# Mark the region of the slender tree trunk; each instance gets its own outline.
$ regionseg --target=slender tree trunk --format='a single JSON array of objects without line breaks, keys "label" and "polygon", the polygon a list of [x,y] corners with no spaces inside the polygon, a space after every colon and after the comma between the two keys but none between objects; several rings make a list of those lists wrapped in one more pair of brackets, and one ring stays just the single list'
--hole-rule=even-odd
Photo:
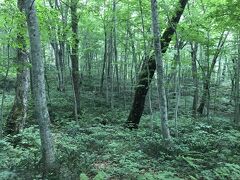
[{"label": "slender tree trunk", "polygon": [[[211,64],[212,65],[208,65],[207,70],[207,72],[204,78],[203,89],[203,94],[201,99],[200,104],[197,110],[200,114],[203,114],[205,105],[210,102],[210,87],[211,77],[214,70],[214,68],[220,53],[222,49],[227,37],[228,37],[229,32],[224,35],[224,32],[222,33],[217,46],[217,50],[215,52],[214,56],[212,60]],[[208,116],[209,112],[209,103],[208,105],[207,114]],[[207,52],[207,56],[209,56],[209,52]],[[208,64],[209,64],[209,60],[208,59]]]},{"label": "slender tree trunk", "polygon": [[237,49],[238,54],[235,70],[236,70],[235,75],[236,73],[235,84],[235,108],[234,121],[239,127],[240,123],[240,92],[239,94],[240,90],[240,37],[239,39],[240,34],[238,34],[237,43]]},{"label": "slender tree trunk", "polygon": [[61,83],[60,81],[60,86],[59,90],[61,91],[65,91],[65,65],[64,61],[65,53],[65,46],[64,41],[59,41],[59,61],[60,73],[60,77]]},{"label": "slender tree trunk", "polygon": [[47,66],[46,53],[45,47],[42,48],[43,57],[44,65],[45,69],[44,74],[46,85],[47,98],[48,104],[52,105],[50,104],[52,104],[51,101],[50,91],[50,87],[47,75],[46,68]]},{"label": "slender tree trunk", "polygon": [[142,33],[144,45],[144,55],[146,58],[147,54],[146,39],[145,32],[144,17],[143,13],[142,0],[139,0],[139,5],[141,17],[141,23],[142,29]]},{"label": "slender tree trunk", "polygon": [[62,58],[58,42],[57,43],[56,37],[55,39],[51,44],[52,47],[54,52],[55,60],[55,64],[57,69],[58,85],[57,90],[61,92],[65,91],[64,90],[64,78],[63,80],[64,76],[63,78]]},{"label": "slender tree trunk", "polygon": [[152,21],[152,23],[154,40],[155,54],[156,65],[157,79],[158,90],[159,100],[161,124],[162,128],[162,133],[163,137],[165,140],[170,138],[170,134],[168,126],[168,113],[166,96],[165,89],[165,78],[164,67],[163,63],[161,50],[160,35],[160,29],[161,31],[158,21],[158,15],[157,0],[151,0]]},{"label": "slender tree trunk", "polygon": [[[71,8],[70,6],[71,12],[71,18],[72,36],[73,41],[72,46],[71,58],[72,72],[72,77],[74,93],[75,111],[76,109],[75,115],[79,116],[81,108],[80,107],[80,79],[78,55],[78,47],[79,43],[78,34],[78,22],[77,7],[78,1],[76,0],[71,0]],[[77,118],[78,120],[78,117]]]},{"label": "slender tree trunk", "polygon": [[124,101],[124,108],[126,108],[126,88],[127,90],[126,86],[127,82],[126,83],[127,79],[127,71],[128,67],[127,69],[128,52],[128,47],[129,43],[128,41],[129,37],[128,34],[129,24],[127,21],[126,34],[125,44],[124,47],[125,45],[124,52],[124,59],[123,74],[123,85]]},{"label": "slender tree trunk", "polygon": [[[132,72],[132,76],[133,76],[134,73],[134,78],[134,83],[136,83],[137,79],[137,58],[135,45],[134,40],[134,35],[131,31],[129,27],[128,29],[128,32],[127,32],[129,36],[130,40],[131,47],[132,51],[132,65],[133,66],[135,66],[131,68],[133,69],[132,70],[133,71],[133,70],[134,67],[134,72],[135,73]],[[133,83],[132,86],[133,87],[134,84]]]},{"label": "slender tree trunk", "polygon": [[[149,56],[145,58],[144,62],[141,69],[136,87],[134,98],[130,113],[128,119],[125,125],[131,129],[134,128],[138,128],[139,123],[144,109],[145,99],[149,88],[149,84],[151,83],[156,67],[156,64],[154,55]],[[177,25],[183,12],[188,1],[189,0],[180,0],[179,3],[180,3],[180,7],[178,7],[175,14],[171,19],[161,38],[161,49],[162,53],[165,53],[168,48],[170,42],[175,31]]]},{"label": "slender tree trunk", "polygon": [[117,87],[117,91],[120,92],[119,76],[118,65],[118,58],[117,43],[117,26],[116,28],[117,23],[116,10],[116,0],[113,0],[113,41],[114,51],[114,55],[115,71],[116,75]]},{"label": "slender tree trunk", "polygon": [[59,42],[59,55],[60,69],[62,78],[61,78],[63,82],[61,83],[63,87],[62,86],[64,92],[65,90],[65,66],[66,48],[66,43],[65,43],[67,38],[67,34],[64,28],[67,26],[68,19],[68,15],[69,7],[67,6],[63,6],[63,3],[60,1],[55,1],[55,3],[60,11],[61,15],[62,28],[59,28],[58,31],[58,37],[60,37]]},{"label": "slender tree trunk", "polygon": [[192,115],[195,119],[197,115],[197,108],[199,96],[198,78],[197,63],[197,56],[198,44],[196,43],[191,43],[191,50],[192,66],[192,75],[194,87],[193,103],[192,106]]},{"label": "slender tree trunk", "polygon": [[51,133],[50,128],[50,120],[47,106],[46,97],[45,87],[44,70],[44,65],[42,57],[41,48],[40,34],[36,12],[34,4],[35,4],[34,0],[25,0],[25,10],[28,28],[28,32],[29,34],[31,51],[32,67],[33,92],[36,116],[39,124],[42,149],[42,158],[44,163],[43,168],[44,166],[44,172],[47,173],[54,168],[55,164],[55,159],[53,142]]},{"label": "slender tree trunk", "polygon": [[[222,84],[225,80],[226,73],[227,69],[228,60],[226,56],[225,61],[223,66],[223,70],[222,70],[220,83],[222,82]],[[219,84],[219,85],[220,85],[220,84]]]},{"label": "slender tree trunk", "polygon": [[180,49],[181,41],[179,40],[177,32],[176,33],[176,52],[177,50],[176,57],[176,61],[175,59],[177,67],[176,72],[176,85],[175,89],[176,99],[176,103],[174,112],[175,126],[175,135],[177,138],[178,134],[178,129],[177,125],[178,119],[178,113],[180,101],[181,93],[181,64],[180,57],[181,59]]},{"label": "slender tree trunk", "polygon": [[103,92],[104,75],[106,65],[107,59],[108,56],[106,55],[108,54],[107,49],[107,34],[105,25],[105,21],[104,24],[104,56],[102,69],[101,80],[100,88],[100,92]]},{"label": "slender tree trunk", "polygon": [[221,53],[218,65],[218,67],[216,79],[216,86],[219,86],[221,82],[221,76],[222,72],[221,74],[222,70],[222,55]]},{"label": "slender tree trunk", "polygon": [[113,66],[112,62],[113,56],[113,42],[112,33],[110,33],[109,38],[108,49],[107,53],[108,51],[107,57],[108,55],[107,60],[108,60],[107,65],[107,75],[106,73],[107,79],[107,84],[106,82],[107,89],[106,87],[107,91],[107,104],[110,105],[111,108],[113,108]]},{"label": "slender tree trunk", "polygon": [[[64,62],[63,64],[64,58],[64,41],[66,38],[66,33],[64,32],[61,34],[61,27],[65,27],[66,23],[66,18],[65,20],[63,9],[61,5],[60,7],[60,2],[56,0],[54,3],[50,0],[48,0],[49,3],[52,9],[60,11],[61,15],[61,21],[62,25],[57,27],[56,25],[52,26],[50,24],[49,29],[52,33],[53,31],[53,35],[51,37],[51,43],[50,43],[53,49],[55,58],[55,63],[57,71],[57,75],[58,81],[57,90],[61,92],[65,91],[65,87],[64,72]],[[62,30],[63,31],[65,30]]]}]

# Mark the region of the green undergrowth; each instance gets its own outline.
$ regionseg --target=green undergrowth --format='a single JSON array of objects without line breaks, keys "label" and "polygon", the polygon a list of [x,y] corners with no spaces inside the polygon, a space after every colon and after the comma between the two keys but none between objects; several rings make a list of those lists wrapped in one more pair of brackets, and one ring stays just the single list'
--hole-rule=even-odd
[{"label": "green undergrowth", "polygon": [[[127,118],[129,112],[130,100],[125,108],[121,107],[124,103],[121,98],[114,97],[115,103],[112,111],[106,103],[105,96],[92,89],[98,88],[85,88],[81,94],[82,112],[81,117],[78,122],[74,122],[71,88],[69,85],[65,93],[56,92],[56,88],[49,88],[48,105],[51,121],[51,127],[54,140],[57,163],[57,170],[47,179],[64,179],[83,180],[92,179],[97,180],[114,179],[161,180],[175,180],[179,179],[194,180],[198,179],[209,180],[216,179],[223,180],[227,179],[234,180],[240,179],[240,131],[226,117],[212,117],[208,119],[202,118],[195,120],[182,113],[177,122],[177,131],[175,128],[175,124],[173,120],[169,121],[170,128],[172,139],[169,147],[162,141],[159,114],[154,112],[153,116],[144,114],[141,119],[141,123],[138,130],[131,131],[122,127]],[[21,134],[14,136],[6,136],[0,140],[0,179],[6,180],[19,179],[41,179],[42,176],[41,171],[42,167],[39,132],[34,115],[33,105],[31,101],[28,114],[27,126]],[[4,106],[4,117],[7,117],[13,101],[13,95],[7,94]],[[131,99],[130,94],[128,99]]]},{"label": "green undergrowth", "polygon": [[[213,118],[209,121],[202,119],[195,121],[188,118],[179,119],[178,126],[178,136],[174,137],[175,133],[172,134],[173,138],[170,146],[166,147],[160,135],[160,128],[152,129],[148,127],[147,115],[143,119],[143,124],[138,131],[130,131],[117,124],[113,124],[111,121],[105,125],[101,125],[101,117],[93,119],[87,116],[84,118],[90,118],[89,122],[83,118],[81,122],[77,122],[71,121],[67,122],[59,128],[53,128],[53,134],[58,165],[57,173],[53,174],[49,179],[130,179],[148,180],[149,179],[215,179],[240,179],[240,134],[239,130],[234,128],[230,122],[220,118]],[[31,126],[18,135],[13,137],[7,137],[0,141],[0,179],[37,179],[41,177],[41,168],[40,145],[39,134],[37,126]],[[112,112],[104,116],[122,117],[120,112]],[[172,132],[174,132],[174,123],[170,122]],[[15,142],[19,143],[14,147]],[[154,121],[155,124],[159,123]]]}]

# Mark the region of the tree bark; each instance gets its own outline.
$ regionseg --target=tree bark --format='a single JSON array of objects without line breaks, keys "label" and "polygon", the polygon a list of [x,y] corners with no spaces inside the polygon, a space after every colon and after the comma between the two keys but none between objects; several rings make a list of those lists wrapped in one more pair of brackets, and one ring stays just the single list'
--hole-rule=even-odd
[{"label": "tree bark", "polygon": [[[203,114],[205,105],[206,105],[207,100],[209,103],[210,99],[210,87],[211,77],[214,70],[214,68],[220,53],[222,49],[227,37],[229,33],[228,31],[228,33],[224,35],[224,32],[222,33],[217,46],[217,49],[213,57],[210,67],[208,65],[207,70],[207,72],[204,78],[203,87],[203,92],[199,107],[198,106],[198,110],[197,108],[198,113]],[[209,111],[209,106],[208,109]]]},{"label": "tree bark", "polygon": [[78,55],[78,47],[79,43],[78,34],[78,24],[77,7],[78,1],[76,0],[71,0],[71,8],[70,6],[71,12],[71,18],[72,36],[73,41],[72,46],[71,60],[72,70],[72,76],[73,84],[75,108],[76,112],[75,113],[77,120],[80,113],[80,109],[81,111],[80,104],[80,79]]},{"label": "tree bark", "polygon": [[166,95],[165,88],[165,78],[164,67],[163,63],[161,50],[160,35],[160,27],[158,21],[158,11],[157,0],[151,0],[152,21],[153,35],[154,40],[155,56],[156,63],[157,81],[158,91],[159,99],[159,103],[160,115],[162,131],[162,135],[164,139],[165,140],[170,139],[170,133],[168,125],[168,112]]},{"label": "tree bark", "polygon": [[234,100],[235,104],[234,119],[234,121],[236,124],[236,125],[240,126],[240,92],[239,94],[240,88],[240,76],[239,78],[240,74],[240,40],[239,36],[240,36],[238,33],[237,44],[237,48],[238,56],[236,61],[238,62],[236,62],[235,71],[236,71],[235,74],[236,75],[235,80],[235,102]]},{"label": "tree bark", "polygon": [[64,85],[64,81],[63,77],[64,78],[63,74],[62,61],[63,61],[62,58],[63,58],[61,54],[60,53],[60,48],[56,38],[55,36],[53,42],[51,42],[51,45],[54,51],[55,60],[55,64],[57,69],[58,85],[57,90],[61,92],[63,92],[65,90]]},{"label": "tree bark", "polygon": [[25,11],[30,41],[32,66],[33,95],[36,117],[37,118],[40,130],[40,134],[42,149],[42,157],[43,161],[44,173],[47,173],[53,169],[55,165],[55,158],[53,142],[51,133],[50,128],[50,120],[47,106],[46,97],[45,87],[44,70],[44,65],[42,57],[41,48],[40,34],[37,17],[35,8],[34,4],[34,0],[25,0]]},{"label": "tree bark", "polygon": [[[7,127],[6,133],[9,134],[13,134],[11,135],[17,134],[23,129],[27,115],[28,96],[29,84],[29,77],[28,62],[28,58],[26,48],[26,43],[24,37],[23,32],[18,32],[17,38],[17,42],[19,46],[17,49],[17,74],[15,92],[15,97],[13,106],[7,120],[6,129]],[[18,0],[18,8],[20,12],[20,13],[24,13],[24,5],[22,0]],[[18,25],[20,30],[21,29],[25,27],[25,23],[20,18]]]},{"label": "tree bark", "polygon": [[195,119],[197,115],[197,108],[199,96],[198,78],[197,63],[197,56],[198,44],[196,43],[191,43],[191,50],[192,66],[192,75],[194,87],[193,103],[192,106],[192,115]]},{"label": "tree bark", "polygon": [[116,0],[113,0],[113,36],[114,56],[115,70],[116,74],[117,88],[118,94],[120,91],[119,77],[118,64],[118,58],[117,43],[117,23],[116,8]]},{"label": "tree bark", "polygon": [[103,87],[104,79],[104,75],[107,59],[108,56],[107,55],[108,51],[107,53],[107,34],[105,25],[105,21],[104,24],[104,56],[102,69],[101,80],[100,88],[100,92],[103,93]]},{"label": "tree bark", "polygon": [[[139,75],[132,106],[128,119],[126,123],[126,126],[131,129],[136,128],[138,128],[143,111],[144,110],[145,98],[149,88],[149,84],[151,83],[156,67],[156,64],[154,55],[150,55],[149,57],[145,57],[145,59],[141,70]],[[181,6],[177,8],[175,14],[171,19],[168,25],[168,26],[163,33],[161,39],[161,50],[164,54],[167,50],[178,23],[188,1],[189,0],[180,0],[179,2]]]}]

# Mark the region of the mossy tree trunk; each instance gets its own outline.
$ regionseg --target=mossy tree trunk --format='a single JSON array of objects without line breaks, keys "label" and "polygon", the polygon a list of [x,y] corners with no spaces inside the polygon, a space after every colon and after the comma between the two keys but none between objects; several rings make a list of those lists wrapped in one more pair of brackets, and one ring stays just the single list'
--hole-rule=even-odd
[{"label": "mossy tree trunk", "polygon": [[[24,37],[25,32],[23,31],[24,32],[19,31],[17,37],[18,48],[17,49],[17,56],[16,60],[17,66],[17,74],[15,92],[15,96],[14,103],[11,110],[7,120],[6,127],[6,132],[7,134],[11,134],[13,135],[18,133],[23,129],[27,115],[28,96],[29,84],[29,77],[28,62],[28,58],[26,48],[26,43]],[[20,17],[18,22],[18,26],[20,30],[26,28],[25,25],[24,19]],[[22,0],[18,0],[18,2],[17,2],[20,13],[24,13],[24,3]]]},{"label": "mossy tree trunk", "polygon": [[78,119],[79,117],[81,108],[80,107],[80,79],[79,66],[78,45],[79,47],[78,29],[78,22],[77,7],[78,1],[76,0],[71,0],[71,8],[70,6],[71,12],[71,19],[72,37],[72,41],[73,39],[72,46],[71,58],[72,74],[73,87],[74,93],[75,111],[75,118]]},{"label": "mossy tree trunk", "polygon": [[197,108],[199,97],[199,88],[198,84],[199,82],[198,77],[197,62],[197,58],[198,44],[196,43],[191,43],[191,51],[192,67],[192,75],[194,87],[193,103],[192,106],[192,115],[195,119],[197,115]]},{"label": "mossy tree trunk", "polygon": [[[138,80],[136,87],[134,98],[130,113],[127,120],[126,125],[129,129],[138,128],[140,121],[140,119],[142,115],[144,109],[145,99],[156,68],[155,56],[153,55],[148,56],[150,57],[146,57],[139,75]],[[176,28],[182,14],[188,1],[189,0],[181,0],[179,1],[180,7],[176,8],[176,12],[175,14],[171,19],[168,25],[168,26],[163,33],[161,39],[161,53],[165,53],[168,48],[169,44],[171,41]]]}]

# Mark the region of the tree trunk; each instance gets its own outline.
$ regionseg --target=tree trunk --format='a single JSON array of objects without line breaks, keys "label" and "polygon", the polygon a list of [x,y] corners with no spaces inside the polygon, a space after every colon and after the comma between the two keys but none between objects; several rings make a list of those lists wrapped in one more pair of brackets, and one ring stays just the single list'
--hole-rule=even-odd
[{"label": "tree trunk", "polygon": [[107,53],[108,55],[107,48],[107,34],[105,25],[105,21],[104,23],[104,56],[102,70],[101,78],[100,91],[102,94],[103,90],[104,76],[105,69],[107,60]]},{"label": "tree trunk", "polygon": [[139,0],[139,4],[141,19],[142,33],[143,38],[144,50],[144,55],[146,58],[147,54],[146,39],[145,33],[144,18],[143,13],[142,0]]},{"label": "tree trunk", "polygon": [[178,119],[178,112],[180,103],[181,93],[181,62],[180,58],[181,58],[180,50],[182,42],[182,41],[179,40],[178,35],[176,32],[176,57],[175,62],[177,66],[176,73],[176,85],[175,89],[176,99],[176,103],[174,112],[175,126],[175,137],[179,136],[178,135],[178,129],[177,125]]},{"label": "tree trunk", "polygon": [[61,92],[65,91],[64,90],[64,81],[63,77],[64,79],[63,72],[63,62],[62,64],[63,59],[58,42],[57,41],[56,36],[53,41],[52,43],[51,41],[51,45],[53,49],[55,58],[55,64],[57,69],[58,85],[57,90]]},{"label": "tree trunk", "polygon": [[[145,58],[138,80],[136,88],[133,102],[131,110],[128,119],[125,125],[131,129],[134,128],[138,128],[139,123],[144,109],[145,99],[147,93],[149,88],[149,84],[151,83],[156,67],[156,64],[154,55],[149,56]],[[168,26],[163,33],[162,37],[161,38],[161,49],[162,53],[165,53],[168,47],[174,33],[177,25],[183,12],[188,1],[189,0],[180,0],[180,8],[178,7],[176,11],[176,14],[172,17]]]},{"label": "tree trunk", "polygon": [[75,110],[78,112],[75,112],[76,118],[77,120],[80,113],[80,109],[81,111],[80,104],[80,75],[79,70],[78,51],[78,47],[79,43],[78,34],[78,22],[77,7],[78,1],[76,0],[71,0],[71,8],[70,6],[71,12],[71,18],[72,36],[73,41],[72,46],[71,58],[72,72],[72,77],[74,93]]},{"label": "tree trunk", "polygon": [[108,51],[107,57],[108,55],[107,60],[108,60],[107,65],[107,72],[106,74],[107,78],[106,76],[107,81],[106,85],[107,93],[106,93],[107,95],[106,100],[107,98],[107,103],[112,109],[114,105],[113,104],[113,66],[112,62],[113,58],[113,45],[112,30],[109,36],[108,48],[107,53]]},{"label": "tree trunk", "polygon": [[[127,71],[128,67],[127,68],[128,52],[129,41],[128,43],[129,37],[128,31],[129,27],[129,23],[127,21],[126,34],[124,48],[124,59],[123,74],[123,86],[124,102],[124,110],[126,107],[126,93],[127,87],[126,89],[127,79],[127,73],[128,75]],[[132,69],[131,67],[131,71],[132,73]]]},{"label": "tree trunk", "polygon": [[113,0],[113,40],[114,52],[114,56],[115,70],[116,76],[117,86],[117,90],[119,94],[120,91],[119,77],[118,64],[118,58],[117,43],[117,31],[116,26],[117,22],[116,11],[116,0]]},{"label": "tree trunk", "polygon": [[161,50],[160,35],[160,27],[158,21],[158,11],[157,0],[151,0],[152,21],[153,33],[154,42],[155,54],[156,66],[157,78],[157,82],[159,99],[159,103],[160,115],[162,130],[162,135],[165,140],[170,138],[170,134],[168,126],[168,112],[166,96],[165,89],[165,78],[164,67],[163,63]]},{"label": "tree trunk", "polygon": [[204,108],[209,96],[210,91],[209,93],[210,80],[212,79],[208,78],[204,80],[203,87],[203,92],[200,104],[198,108],[197,107],[197,112],[201,114],[205,113],[204,112]]},{"label": "tree trunk", "polygon": [[47,106],[46,97],[45,87],[44,70],[44,65],[42,57],[41,48],[40,34],[36,12],[34,4],[34,0],[25,0],[25,10],[28,28],[28,32],[29,34],[31,51],[32,67],[33,92],[34,101],[36,116],[39,124],[42,149],[42,157],[44,165],[44,172],[47,173],[54,168],[55,164],[55,158],[54,151],[53,142],[50,129],[50,120]]},{"label": "tree trunk", "polygon": [[[203,89],[203,93],[200,104],[197,110],[199,112],[197,113],[203,114],[205,105],[207,102],[207,100],[209,104],[210,98],[210,87],[211,77],[214,70],[214,68],[220,53],[222,49],[227,37],[229,33],[228,31],[228,33],[224,35],[224,32],[222,33],[217,46],[217,50],[216,50],[211,63],[210,68],[208,65],[207,70],[207,72],[204,78]],[[208,115],[209,113],[209,105],[208,107]],[[209,52],[208,55],[209,57]],[[208,63],[209,65],[209,62]]]},{"label": "tree trunk", "polygon": [[199,96],[198,78],[197,63],[197,56],[198,44],[196,43],[191,43],[191,50],[192,66],[192,75],[194,87],[193,103],[192,106],[192,115],[195,119],[197,115],[197,108]]},{"label": "tree trunk", "polygon": [[236,62],[237,60],[235,68],[236,73],[235,71],[236,76],[235,81],[235,108],[234,117],[234,121],[239,127],[240,123],[240,92],[239,94],[240,88],[240,40],[239,36],[240,36],[238,33],[237,44],[238,56]]},{"label": "tree trunk", "polygon": [[[17,50],[17,74],[15,92],[15,97],[13,106],[10,113],[8,117],[6,126],[7,128],[6,133],[9,134],[16,134],[20,132],[23,129],[27,115],[28,96],[29,84],[29,71],[27,66],[28,60],[28,58],[26,50],[26,43],[23,35],[20,31],[17,36],[17,42],[19,46]],[[18,8],[21,13],[24,13],[24,6],[23,1],[19,0],[18,1]],[[18,24],[19,28],[23,28],[25,27],[25,23],[21,20]]]}]

